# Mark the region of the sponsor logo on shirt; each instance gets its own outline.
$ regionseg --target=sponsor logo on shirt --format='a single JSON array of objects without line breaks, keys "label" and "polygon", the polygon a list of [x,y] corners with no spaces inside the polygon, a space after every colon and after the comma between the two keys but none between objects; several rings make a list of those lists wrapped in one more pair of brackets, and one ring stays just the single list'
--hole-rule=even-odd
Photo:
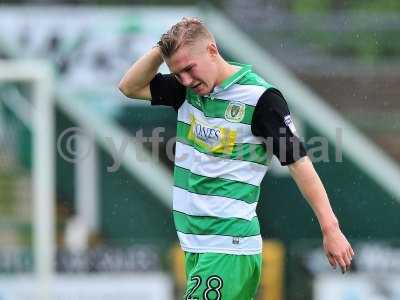
[{"label": "sponsor logo on shirt", "polygon": [[211,128],[204,125],[200,123],[196,123],[193,127],[194,132],[197,138],[205,142],[211,146],[213,146],[218,143],[220,142],[221,130],[222,129],[216,128]]},{"label": "sponsor logo on shirt", "polygon": [[194,142],[195,146],[197,145],[206,150],[212,152],[216,153],[220,153],[231,154],[232,153],[236,138],[236,132],[227,128],[219,127],[215,127],[208,124],[205,120],[196,119],[193,114],[191,117],[191,127],[188,135],[188,139]]}]

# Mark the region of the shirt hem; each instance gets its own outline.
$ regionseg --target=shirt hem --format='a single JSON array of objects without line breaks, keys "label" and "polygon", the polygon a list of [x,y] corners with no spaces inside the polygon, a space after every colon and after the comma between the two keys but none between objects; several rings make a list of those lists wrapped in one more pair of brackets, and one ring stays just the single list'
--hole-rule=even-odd
[{"label": "shirt hem", "polygon": [[238,249],[210,248],[194,248],[181,245],[182,250],[186,252],[197,253],[219,253],[223,254],[242,255],[252,255],[261,254],[262,252],[262,248],[254,249]]}]

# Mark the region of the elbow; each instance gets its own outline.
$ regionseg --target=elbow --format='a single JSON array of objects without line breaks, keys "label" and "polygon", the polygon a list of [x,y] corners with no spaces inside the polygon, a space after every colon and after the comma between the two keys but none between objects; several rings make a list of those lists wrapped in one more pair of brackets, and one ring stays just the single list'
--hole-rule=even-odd
[{"label": "elbow", "polygon": [[132,99],[136,99],[151,100],[150,91],[148,86],[141,87],[127,80],[124,80],[124,78],[118,83],[118,88],[121,93],[127,97]]},{"label": "elbow", "polygon": [[123,81],[125,80],[121,80],[118,85],[118,88],[121,93],[127,97],[132,97],[133,93],[132,92],[129,88],[128,85]]}]

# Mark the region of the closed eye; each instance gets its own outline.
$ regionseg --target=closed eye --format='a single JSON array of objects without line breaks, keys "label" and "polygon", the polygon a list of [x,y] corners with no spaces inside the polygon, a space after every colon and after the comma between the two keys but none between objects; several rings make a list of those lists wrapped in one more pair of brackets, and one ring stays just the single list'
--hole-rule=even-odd
[{"label": "closed eye", "polygon": [[179,81],[181,81],[181,78],[180,73],[184,72],[188,72],[192,70],[195,65],[193,64],[191,65],[190,65],[186,67],[179,72],[175,73],[172,73],[175,78]]}]

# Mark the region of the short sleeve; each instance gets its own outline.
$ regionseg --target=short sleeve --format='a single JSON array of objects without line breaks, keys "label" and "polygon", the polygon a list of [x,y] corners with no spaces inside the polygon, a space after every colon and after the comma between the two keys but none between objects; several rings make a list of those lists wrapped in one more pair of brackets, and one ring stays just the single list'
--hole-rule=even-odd
[{"label": "short sleeve", "polygon": [[307,155],[305,147],[298,137],[287,103],[280,91],[274,88],[270,88],[263,93],[258,102],[255,108],[253,115],[251,127],[252,133],[256,136],[263,138],[267,146],[267,151],[272,149],[273,154],[277,157],[283,166],[291,164],[303,157]]},{"label": "short sleeve", "polygon": [[150,82],[150,90],[152,99],[151,104],[154,105],[160,105],[171,106],[177,111],[183,103],[185,99],[186,88],[176,80],[176,78],[170,74],[165,74],[157,73],[154,78]]}]

